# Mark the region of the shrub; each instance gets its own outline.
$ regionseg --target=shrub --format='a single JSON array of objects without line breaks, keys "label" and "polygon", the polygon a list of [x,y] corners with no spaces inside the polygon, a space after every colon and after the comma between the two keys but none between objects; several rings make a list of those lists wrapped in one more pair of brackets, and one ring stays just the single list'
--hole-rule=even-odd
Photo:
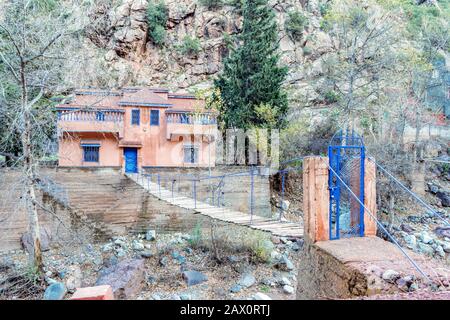
[{"label": "shrub", "polygon": [[194,37],[186,36],[185,36],[181,44],[178,48],[179,52],[184,55],[188,55],[190,56],[195,55],[199,53],[201,49],[201,45],[199,39]]},{"label": "shrub", "polygon": [[193,248],[199,247],[201,245],[203,236],[202,233],[202,227],[201,223],[197,223],[190,235],[190,237],[188,241],[189,245]]},{"label": "shrub", "polygon": [[166,32],[165,27],[167,22],[168,16],[168,11],[166,5],[162,2],[157,3],[149,2],[147,9],[147,14],[148,34],[153,43],[160,46],[164,44]]},{"label": "shrub", "polygon": [[286,31],[291,38],[292,40],[297,41],[301,39],[302,38],[302,34],[305,28],[308,24],[309,23],[309,19],[300,11],[289,11],[287,19],[285,23],[285,27]]},{"label": "shrub", "polygon": [[339,94],[332,90],[328,91],[324,94],[325,103],[326,102],[327,104],[331,104],[339,101],[340,97]]},{"label": "shrub", "polygon": [[200,4],[205,7],[209,9],[215,9],[220,7],[224,5],[224,1],[222,0],[198,0],[199,4]]}]

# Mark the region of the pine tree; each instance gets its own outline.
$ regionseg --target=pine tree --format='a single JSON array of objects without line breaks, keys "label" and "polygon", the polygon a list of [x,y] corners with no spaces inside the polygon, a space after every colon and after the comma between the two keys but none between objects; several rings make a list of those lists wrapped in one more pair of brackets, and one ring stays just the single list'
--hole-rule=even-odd
[{"label": "pine tree", "polygon": [[215,82],[215,86],[220,92],[222,103],[221,118],[226,128],[240,128],[247,129],[251,127],[259,127],[278,128],[282,126],[288,108],[287,95],[282,89],[282,85],[287,73],[287,68],[279,65],[277,25],[274,12],[267,4],[267,0],[244,0],[242,9],[243,21],[243,29],[237,40],[237,48],[233,49],[224,63],[224,71]]}]

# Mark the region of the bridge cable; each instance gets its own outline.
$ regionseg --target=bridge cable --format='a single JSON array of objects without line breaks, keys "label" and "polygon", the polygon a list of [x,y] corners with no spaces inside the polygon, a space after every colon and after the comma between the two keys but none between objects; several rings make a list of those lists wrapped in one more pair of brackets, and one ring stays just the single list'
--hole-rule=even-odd
[{"label": "bridge cable", "polygon": [[445,222],[446,225],[450,226],[450,223],[441,215],[437,212],[428,204],[413,192],[409,189],[401,182],[372,158],[368,159],[373,162],[377,167],[387,175],[395,182],[405,191],[409,194],[420,203],[436,216],[440,218],[441,220]]},{"label": "bridge cable", "polygon": [[318,157],[326,164],[330,171],[332,171],[349,192],[353,196],[369,215],[377,224],[387,235],[391,240],[399,249],[408,260],[425,278],[429,283],[432,283],[430,279],[418,265],[408,254],[382,224],[361,201],[354,193],[351,189],[341,178],[333,168],[329,164],[322,156]]}]

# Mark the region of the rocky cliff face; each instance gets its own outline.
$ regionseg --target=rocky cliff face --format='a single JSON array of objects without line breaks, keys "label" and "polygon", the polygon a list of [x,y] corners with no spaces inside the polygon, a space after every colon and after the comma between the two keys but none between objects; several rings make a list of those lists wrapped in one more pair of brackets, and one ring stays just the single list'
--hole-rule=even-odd
[{"label": "rocky cliff face", "polygon": [[[239,34],[243,20],[235,6],[226,6],[216,9],[209,9],[199,4],[194,0],[165,0],[168,9],[167,36],[167,44],[162,47],[155,47],[148,37],[146,16],[147,0],[104,0],[99,2],[89,16],[92,22],[86,33],[89,43],[99,50],[102,66],[117,76],[110,85],[147,85],[168,87],[174,90],[208,86],[216,74],[221,70],[223,60],[227,53],[227,35]],[[294,92],[308,99],[313,99],[314,91],[306,80],[321,72],[320,57],[331,49],[333,45],[329,36],[319,29],[321,17],[318,0],[271,0],[270,5],[274,8],[279,28],[281,54],[283,63],[289,66],[290,71],[286,84]],[[293,41],[285,31],[285,22],[290,10],[302,11],[309,21],[300,40]],[[176,49],[186,35],[200,39],[201,51],[193,56],[183,55]]]}]

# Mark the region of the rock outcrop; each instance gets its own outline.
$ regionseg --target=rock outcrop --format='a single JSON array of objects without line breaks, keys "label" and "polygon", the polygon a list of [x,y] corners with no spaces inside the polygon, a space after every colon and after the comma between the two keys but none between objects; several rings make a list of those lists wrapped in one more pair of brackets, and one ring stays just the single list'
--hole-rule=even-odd
[{"label": "rock outcrop", "polygon": [[[146,0],[125,0],[120,3],[116,0],[104,0],[98,2],[95,8],[89,15],[91,22],[86,34],[90,41],[102,52],[99,64],[111,74],[117,75],[115,80],[117,86],[128,85],[148,85],[169,87],[176,90],[192,87],[203,87],[211,85],[211,80],[221,69],[223,60],[228,52],[227,42],[230,35],[239,34],[242,26],[242,19],[238,7],[227,5],[219,8],[209,9],[193,0],[165,0],[168,11],[168,20],[166,26],[166,45],[159,47],[154,45],[147,35],[146,9],[148,4]],[[298,95],[313,100],[315,96],[312,82],[304,80],[305,75],[320,75],[322,68],[320,58],[333,48],[333,43],[329,36],[320,30],[321,14],[317,0],[296,1],[292,0],[281,1],[273,0],[269,4],[274,8],[279,29],[281,58],[283,63],[288,65],[290,71],[286,85],[294,88]],[[294,41],[285,31],[285,22],[291,9],[301,11],[307,18],[308,22],[301,36]],[[196,37],[202,46],[200,52],[194,56],[182,55],[178,49],[185,36]],[[304,47],[308,48],[308,55],[304,54]]]}]

